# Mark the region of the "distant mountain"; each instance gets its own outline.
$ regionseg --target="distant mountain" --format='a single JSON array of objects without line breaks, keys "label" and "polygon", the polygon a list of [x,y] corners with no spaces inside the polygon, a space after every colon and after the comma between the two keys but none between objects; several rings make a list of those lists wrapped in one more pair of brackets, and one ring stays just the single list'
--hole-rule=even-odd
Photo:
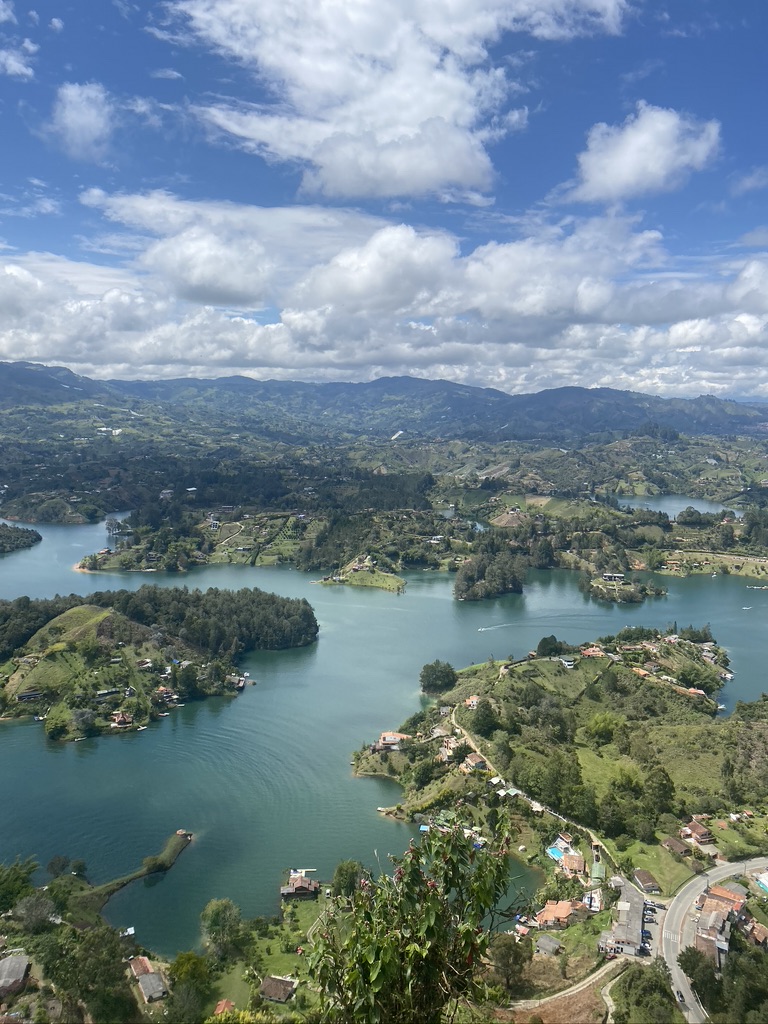
[{"label": "distant mountain", "polygon": [[403,437],[454,438],[491,441],[537,439],[549,441],[572,441],[591,436],[671,430],[691,435],[748,433],[768,430],[768,406],[702,396],[695,399],[667,399],[635,392],[598,388],[567,387],[514,396],[495,389],[473,387],[445,381],[406,377],[381,378],[367,383],[313,383],[253,379],[240,376],[212,379],[189,378],[153,381],[97,381],[75,375],[65,368],[26,363],[0,363],[0,406],[5,408],[87,402],[108,406],[156,409],[172,421],[214,424],[218,428],[291,443],[329,442],[360,437],[387,439],[401,431]]}]

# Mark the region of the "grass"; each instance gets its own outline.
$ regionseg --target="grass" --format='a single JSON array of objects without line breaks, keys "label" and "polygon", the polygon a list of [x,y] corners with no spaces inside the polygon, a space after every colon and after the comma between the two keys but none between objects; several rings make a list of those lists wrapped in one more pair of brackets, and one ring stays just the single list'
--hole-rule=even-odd
[{"label": "grass", "polygon": [[217,979],[210,996],[204,1008],[205,1017],[212,1016],[217,1003],[223,999],[229,999],[234,1003],[237,1009],[243,1010],[248,1008],[250,1002],[251,986],[248,980],[243,976],[248,965],[243,961],[238,961]]},{"label": "grass", "polygon": [[693,877],[693,873],[686,864],[678,861],[665,849],[659,845],[652,846],[637,841],[633,843],[622,853],[617,850],[614,843],[608,839],[604,839],[605,846],[617,861],[623,856],[629,856],[635,868],[650,871],[658,882],[663,895],[670,895],[684,883]]}]

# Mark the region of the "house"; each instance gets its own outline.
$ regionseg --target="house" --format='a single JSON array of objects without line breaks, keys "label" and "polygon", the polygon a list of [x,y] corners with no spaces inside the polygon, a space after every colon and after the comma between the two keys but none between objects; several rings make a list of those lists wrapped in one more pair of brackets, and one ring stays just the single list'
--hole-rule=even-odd
[{"label": "house", "polygon": [[582,657],[604,657],[605,653],[602,649],[596,646],[591,646],[582,650],[581,653]]},{"label": "house", "polygon": [[565,853],[562,858],[561,862],[561,866],[569,875],[584,875],[586,868],[584,856],[574,853]]},{"label": "house", "polygon": [[217,1003],[212,1016],[218,1016],[227,1013],[236,1009],[236,1004],[228,999],[222,999]]},{"label": "house", "polygon": [[672,853],[682,857],[691,855],[691,847],[680,840],[673,837],[669,837],[663,841],[661,845]]},{"label": "house", "polygon": [[575,659],[567,657],[563,657],[559,659],[564,668],[569,669],[573,669],[575,666]]},{"label": "house", "polygon": [[289,977],[273,976],[266,976],[259,990],[261,997],[273,1002],[286,1003],[294,995],[297,985],[297,981]]},{"label": "house", "polygon": [[481,699],[479,695],[472,695],[465,699],[464,704],[468,709],[472,710],[476,710],[479,700]]},{"label": "house", "polygon": [[708,828],[700,822],[694,819],[688,825],[683,827],[680,831],[681,838],[686,839],[692,839],[700,845],[712,843],[713,839],[712,834]]},{"label": "house", "polygon": [[149,959],[145,956],[136,956],[131,959],[129,963],[130,969],[135,979],[155,971]]},{"label": "house", "polygon": [[555,928],[566,928],[569,924],[585,920],[589,910],[583,902],[566,900],[561,901],[553,900],[548,900],[543,908],[535,916],[538,927],[550,929]]},{"label": "house", "polygon": [[164,998],[168,995],[168,989],[161,974],[153,972],[138,977],[138,984],[144,999],[147,1004],[158,1001]]},{"label": "house", "polygon": [[0,999],[16,993],[24,989],[32,962],[25,954],[15,954],[0,960]]},{"label": "house", "polygon": [[537,938],[535,949],[535,953],[547,956],[554,956],[561,952],[563,947],[561,943],[549,935],[542,935]]},{"label": "house", "polygon": [[657,881],[650,871],[638,869],[634,873],[634,882],[646,893],[660,893],[661,889]]},{"label": "house", "polygon": [[453,736],[445,736],[442,741],[440,750],[436,756],[436,759],[446,763],[450,761],[456,748],[459,746],[459,740]]},{"label": "house", "polygon": [[602,580],[606,582],[614,582],[623,583],[625,578],[625,574],[618,572],[606,572],[602,574]]},{"label": "house", "polygon": [[280,892],[282,900],[291,899],[317,899],[321,888],[320,883],[312,879],[308,878],[301,872],[291,871],[289,875],[288,884],[281,887]]},{"label": "house", "polygon": [[468,774],[475,770],[482,771],[486,769],[487,765],[485,759],[474,751],[467,756],[459,767],[463,773]]},{"label": "house", "polygon": [[381,733],[378,741],[374,746],[376,751],[395,750],[399,750],[399,744],[403,741],[408,740],[412,738],[410,734],[406,734],[390,731]]},{"label": "house", "polygon": [[112,717],[112,727],[124,728],[133,724],[133,717],[123,711],[112,712],[111,719]]}]

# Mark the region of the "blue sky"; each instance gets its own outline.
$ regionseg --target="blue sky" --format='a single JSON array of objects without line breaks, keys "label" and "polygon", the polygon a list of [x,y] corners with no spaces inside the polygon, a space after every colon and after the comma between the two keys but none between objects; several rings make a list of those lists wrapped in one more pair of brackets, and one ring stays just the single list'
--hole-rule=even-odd
[{"label": "blue sky", "polygon": [[567,384],[610,386],[667,395],[768,396],[768,149],[765,128],[767,5],[759,0],[453,0],[114,0],[24,3],[0,0],[0,358],[59,363],[95,377],[251,376],[303,380],[359,380],[404,373],[525,392]]}]

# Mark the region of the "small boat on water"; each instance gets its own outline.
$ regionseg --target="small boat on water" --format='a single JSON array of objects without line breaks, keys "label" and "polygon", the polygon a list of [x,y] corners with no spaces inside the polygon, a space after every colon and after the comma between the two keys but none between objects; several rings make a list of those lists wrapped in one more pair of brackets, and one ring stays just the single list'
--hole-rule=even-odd
[{"label": "small boat on water", "polygon": [[137,728],[137,731],[144,731],[148,728],[147,727],[146,725],[142,725]]},{"label": "small boat on water", "polygon": [[170,717],[170,713],[169,712],[165,712],[164,713],[160,713],[159,712],[158,717]]}]

